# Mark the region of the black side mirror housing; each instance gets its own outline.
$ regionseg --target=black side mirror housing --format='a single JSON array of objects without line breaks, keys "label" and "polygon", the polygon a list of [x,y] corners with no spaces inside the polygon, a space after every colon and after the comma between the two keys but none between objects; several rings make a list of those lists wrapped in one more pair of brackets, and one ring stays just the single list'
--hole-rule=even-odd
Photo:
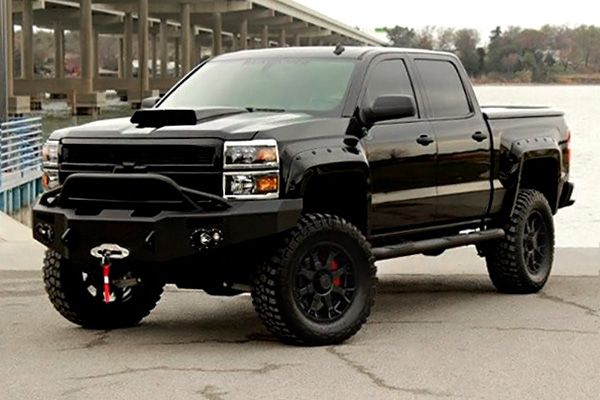
[{"label": "black side mirror housing", "polygon": [[412,117],[416,115],[416,108],[413,97],[402,95],[386,95],[378,97],[369,105],[361,110],[360,116],[363,123],[369,127],[378,122]]},{"label": "black side mirror housing", "polygon": [[160,95],[159,97],[151,97],[143,99],[141,105],[141,109],[148,109],[152,108],[157,104],[160,99]]}]

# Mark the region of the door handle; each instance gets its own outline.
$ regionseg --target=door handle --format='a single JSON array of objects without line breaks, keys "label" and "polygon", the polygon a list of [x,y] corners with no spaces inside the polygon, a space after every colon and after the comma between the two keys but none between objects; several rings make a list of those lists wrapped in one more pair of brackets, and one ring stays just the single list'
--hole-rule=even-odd
[{"label": "door handle", "polygon": [[435,142],[434,138],[431,135],[427,134],[422,134],[417,138],[416,142],[423,146],[427,146]]},{"label": "door handle", "polygon": [[476,141],[477,142],[481,142],[485,141],[488,137],[488,135],[480,131],[478,131],[472,135],[472,139]]}]

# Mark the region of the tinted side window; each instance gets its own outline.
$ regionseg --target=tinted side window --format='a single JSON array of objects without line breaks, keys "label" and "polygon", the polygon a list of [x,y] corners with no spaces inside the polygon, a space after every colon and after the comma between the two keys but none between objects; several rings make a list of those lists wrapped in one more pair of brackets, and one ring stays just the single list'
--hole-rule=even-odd
[{"label": "tinted side window", "polygon": [[471,111],[466,93],[458,72],[455,67],[451,62],[439,60],[422,60],[416,60],[416,64],[423,81],[423,87],[428,97],[431,108],[432,116],[436,118],[445,117],[461,117],[469,114]]},{"label": "tinted side window", "polygon": [[368,101],[373,101],[378,97],[384,95],[406,95],[415,97],[412,86],[404,60],[387,60],[380,62],[372,67],[368,79],[366,95]]}]

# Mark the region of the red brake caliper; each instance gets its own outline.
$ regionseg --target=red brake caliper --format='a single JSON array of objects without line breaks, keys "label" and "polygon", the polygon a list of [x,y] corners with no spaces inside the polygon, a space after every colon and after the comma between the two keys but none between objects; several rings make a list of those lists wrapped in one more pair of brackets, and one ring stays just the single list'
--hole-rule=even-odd
[{"label": "red brake caliper", "polygon": [[[338,270],[339,266],[338,262],[334,259],[331,263],[331,271],[334,272]],[[337,276],[333,278],[333,282],[332,280],[334,286],[339,287],[341,284],[341,278],[338,276]]]},{"label": "red brake caliper", "polygon": [[104,302],[109,305],[110,302],[111,295],[110,286],[110,271],[111,265],[109,256],[105,255],[103,259],[102,265],[103,273],[103,286]]}]

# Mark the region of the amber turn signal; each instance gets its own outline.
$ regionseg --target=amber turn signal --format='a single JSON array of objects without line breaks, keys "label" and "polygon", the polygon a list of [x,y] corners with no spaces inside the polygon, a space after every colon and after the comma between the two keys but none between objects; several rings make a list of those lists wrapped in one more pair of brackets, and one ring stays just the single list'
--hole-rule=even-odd
[{"label": "amber turn signal", "polygon": [[278,177],[274,175],[267,175],[265,176],[261,176],[256,178],[256,191],[258,194],[278,192]]}]

